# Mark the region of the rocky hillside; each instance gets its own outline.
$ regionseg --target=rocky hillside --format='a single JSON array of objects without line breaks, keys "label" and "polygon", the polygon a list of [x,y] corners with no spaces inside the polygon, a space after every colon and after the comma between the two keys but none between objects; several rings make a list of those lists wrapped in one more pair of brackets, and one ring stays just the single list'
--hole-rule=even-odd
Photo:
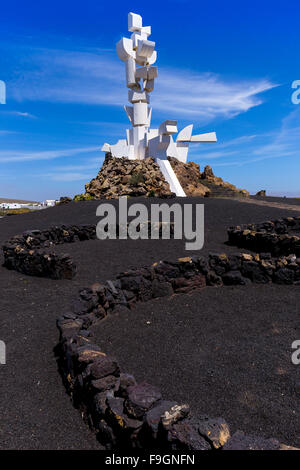
[{"label": "rocky hillside", "polygon": [[146,196],[169,197],[173,196],[168,183],[164,179],[159,167],[155,162],[153,158],[147,158],[143,160],[129,160],[126,158],[113,158],[110,154],[106,154],[104,163],[97,176],[85,185],[85,198],[93,198],[97,199],[104,198],[108,199],[115,198],[126,195],[131,196]]},{"label": "rocky hillside", "polygon": [[219,197],[247,197],[251,194],[244,189],[240,189],[228,182],[226,182],[220,177],[215,176],[210,166],[209,165],[205,166],[204,171],[200,172],[200,166],[193,162],[183,163],[174,158],[168,158],[186,194],[190,196]]},{"label": "rocky hillside", "polygon": [[[169,184],[165,181],[159,167],[153,158],[149,157],[144,160],[129,160],[126,158],[114,158],[107,152],[103,165],[97,176],[85,185],[85,194],[76,196],[74,199],[110,199],[122,196],[171,197],[175,195],[170,190]],[[183,163],[174,158],[168,158],[175,173],[187,196],[218,197],[233,197],[250,196],[246,190],[240,189],[229,183],[214,175],[210,166],[206,166],[203,172],[200,171],[199,165],[193,162]]]},{"label": "rocky hillside", "polygon": [[173,157],[169,157],[169,160],[174,171],[181,185],[187,196],[197,196],[208,197],[210,194],[210,189],[201,183],[200,179],[201,177],[200,166],[193,162],[182,163]]}]

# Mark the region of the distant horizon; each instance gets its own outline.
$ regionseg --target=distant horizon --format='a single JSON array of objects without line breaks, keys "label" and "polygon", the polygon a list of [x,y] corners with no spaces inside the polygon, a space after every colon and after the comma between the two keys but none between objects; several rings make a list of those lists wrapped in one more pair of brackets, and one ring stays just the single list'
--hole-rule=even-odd
[{"label": "distant horizon", "polygon": [[194,134],[216,131],[218,140],[217,144],[194,144],[190,149],[188,160],[200,164],[201,170],[207,164],[211,165],[215,174],[253,194],[265,188],[267,195],[294,197],[300,196],[300,100],[291,100],[295,89],[291,85],[300,82],[300,69],[295,50],[298,34],[298,18],[299,6],[292,2],[281,5],[253,0],[251,4],[217,0],[200,4],[195,0],[154,1],[145,5],[133,0],[129,7],[119,0],[110,4],[89,0],[85,8],[69,0],[38,3],[32,0],[18,3],[18,16],[14,4],[5,3],[1,10],[5,21],[0,32],[0,80],[6,83],[6,104],[0,104],[0,192],[8,198],[34,200],[56,199],[84,192],[84,184],[94,178],[102,165],[104,155],[100,149],[105,142],[114,143],[125,136],[125,129],[131,126],[122,107],[128,102],[123,65],[116,55],[115,45],[122,36],[128,36],[127,17],[129,11],[141,14],[145,24],[152,27],[151,40],[156,41],[158,54],[158,77],[151,97],[153,129],[166,119],[178,120],[178,130],[194,122]]},{"label": "distant horizon", "polygon": [[[50,196],[51,197],[47,197],[42,200],[28,200],[20,198],[8,198],[0,197],[0,204],[5,202],[10,203],[8,202],[15,203],[41,203],[46,200],[59,200],[59,198],[52,197]],[[296,195],[292,193],[291,194],[285,193],[287,194],[271,193],[266,193],[266,197],[274,197],[283,198],[296,199],[300,199],[300,195]],[[70,197],[72,198],[72,200],[75,195],[69,194],[64,194],[59,197]],[[254,196],[257,194],[254,194],[250,193],[250,196]]]}]

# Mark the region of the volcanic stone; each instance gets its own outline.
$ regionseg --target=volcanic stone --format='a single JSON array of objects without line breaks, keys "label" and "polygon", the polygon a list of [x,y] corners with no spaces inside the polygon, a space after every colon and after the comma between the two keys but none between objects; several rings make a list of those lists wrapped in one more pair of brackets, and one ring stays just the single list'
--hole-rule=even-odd
[{"label": "volcanic stone", "polygon": [[149,384],[145,382],[144,382],[128,388],[128,398],[125,403],[125,409],[129,415],[135,418],[141,418],[144,414],[147,411],[159,400],[162,398],[161,393],[158,388]]},{"label": "volcanic stone", "polygon": [[221,418],[210,418],[205,416],[201,416],[199,420],[198,425],[198,430],[201,436],[203,437],[211,443],[213,447],[217,449],[224,446],[230,437],[230,432],[229,427],[225,421]]},{"label": "volcanic stone", "polygon": [[161,421],[161,417],[165,412],[170,410],[173,406],[177,405],[177,403],[173,401],[162,401],[156,406],[147,412],[144,416],[144,422],[151,431],[151,434],[154,439],[158,438],[157,437],[158,430],[160,421]]},{"label": "volcanic stone", "polygon": [[190,407],[187,403],[182,405],[175,405],[169,410],[163,413],[161,420],[163,427],[167,428],[177,422],[183,419],[189,415],[190,411]]},{"label": "volcanic stone", "polygon": [[109,375],[112,375],[119,376],[120,369],[116,361],[112,358],[105,355],[100,356],[96,358],[96,359],[93,363],[88,366],[88,371],[93,379],[100,379],[105,377]]},{"label": "volcanic stone", "polygon": [[202,450],[211,450],[210,444],[199,434],[197,425],[190,423],[187,421],[183,421],[172,425],[168,432],[168,440],[171,444],[172,450],[185,450],[189,451]]}]

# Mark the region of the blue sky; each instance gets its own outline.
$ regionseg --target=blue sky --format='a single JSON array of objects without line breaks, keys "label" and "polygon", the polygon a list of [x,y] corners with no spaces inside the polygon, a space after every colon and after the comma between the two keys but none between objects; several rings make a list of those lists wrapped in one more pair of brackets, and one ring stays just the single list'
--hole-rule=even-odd
[{"label": "blue sky", "polygon": [[1,6],[0,79],[6,82],[7,92],[6,105],[0,104],[0,197],[40,200],[84,192],[84,184],[97,174],[103,161],[101,147],[104,142],[114,143],[120,138],[125,138],[125,129],[130,125],[122,106],[127,103],[124,66],[116,55],[115,44],[123,36],[127,36],[127,13],[131,11],[141,14],[145,25],[152,25],[152,34],[149,39],[156,41],[158,76],[150,101],[153,107],[152,128],[167,119],[177,119],[179,128],[194,122],[194,133],[217,131],[218,144],[195,144],[190,146],[189,160],[196,161],[202,167],[209,163],[217,175],[252,192],[265,188],[269,194],[300,195],[300,106],[292,103],[292,81],[300,80],[299,51],[299,2],[212,0],[208,2],[184,0],[140,2],[86,0],[82,2],[65,0],[39,1],[12,1]]}]

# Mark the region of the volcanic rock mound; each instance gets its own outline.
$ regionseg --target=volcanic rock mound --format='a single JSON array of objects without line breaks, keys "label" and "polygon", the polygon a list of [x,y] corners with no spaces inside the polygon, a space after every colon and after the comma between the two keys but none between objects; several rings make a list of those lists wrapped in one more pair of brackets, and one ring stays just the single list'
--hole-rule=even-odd
[{"label": "volcanic rock mound", "polygon": [[204,169],[204,170],[201,174],[201,183],[206,186],[210,189],[210,197],[249,197],[250,193],[247,190],[238,188],[234,185],[230,183],[225,181],[220,177],[215,176],[211,168],[208,164]]},{"label": "volcanic rock mound", "polygon": [[210,189],[208,188],[200,182],[201,174],[199,165],[191,161],[186,163],[181,162],[173,157],[169,157],[169,160],[174,171],[184,191],[187,196],[195,196],[206,197],[210,195]]},{"label": "volcanic rock mound", "polygon": [[238,188],[232,184],[223,181],[223,179],[214,175],[212,169],[209,165],[205,166],[204,171],[200,172],[200,166],[194,162],[182,163],[173,157],[169,157],[169,160],[175,173],[187,196],[221,197],[248,197],[249,195],[248,191]]},{"label": "volcanic rock mound", "polygon": [[[85,185],[85,194],[76,196],[76,198],[83,199],[107,199],[118,198],[121,196],[136,196],[173,197],[176,195],[171,192],[169,184],[165,180],[158,165],[151,156],[143,160],[130,160],[126,158],[113,158],[110,153],[107,153],[102,167],[97,176]],[[171,165],[184,191],[187,196],[216,197],[234,197],[249,196],[248,192],[222,180],[222,178],[215,176],[210,166],[206,166],[203,172],[200,171],[199,165],[193,162],[182,163],[173,157],[168,157]]]},{"label": "volcanic rock mound", "polygon": [[85,185],[85,198],[101,199],[102,198],[109,199],[127,195],[130,196],[146,196],[169,197],[174,195],[170,190],[169,184],[165,181],[163,176],[157,163],[150,157],[143,160],[130,160],[126,158],[113,158],[108,152],[102,167],[97,176]]}]

